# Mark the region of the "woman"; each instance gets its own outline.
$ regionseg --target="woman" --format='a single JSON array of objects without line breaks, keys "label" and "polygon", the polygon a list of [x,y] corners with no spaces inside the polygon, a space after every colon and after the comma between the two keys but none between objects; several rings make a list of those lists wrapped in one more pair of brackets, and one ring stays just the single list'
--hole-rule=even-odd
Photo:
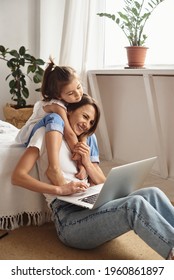
[{"label": "woman", "polygon": [[[47,167],[47,153],[43,142],[44,128],[40,128],[31,139],[30,145],[27,149],[14,170],[12,177],[12,183],[34,191],[44,193],[47,201],[52,211],[54,221],[58,236],[62,242],[68,246],[83,249],[89,249],[94,248],[127,232],[132,230],[165,259],[174,259],[174,208],[164,193],[157,188],[153,187],[138,190],[126,197],[111,201],[94,210],[89,210],[58,200],[56,196],[60,191],[59,186],[55,186],[50,183],[45,175],[45,171]],[[59,140],[60,148],[58,157],[59,157],[60,168],[62,171],[60,175],[64,177],[66,182],[63,186],[71,193],[79,191],[84,191],[88,187],[88,183],[97,184],[104,182],[105,178],[97,162],[91,162],[90,155],[90,145],[80,142],[76,145],[75,150],[81,157],[82,163],[86,169],[90,180],[81,182],[75,177],[76,167],[70,156],[70,151],[63,138],[62,133],[57,132],[59,135]],[[98,121],[99,110],[95,102],[88,96],[84,96],[81,101],[69,107],[68,113],[68,117],[71,127],[78,137],[82,134],[93,133]],[[35,163],[37,159],[41,182],[28,175]]]}]

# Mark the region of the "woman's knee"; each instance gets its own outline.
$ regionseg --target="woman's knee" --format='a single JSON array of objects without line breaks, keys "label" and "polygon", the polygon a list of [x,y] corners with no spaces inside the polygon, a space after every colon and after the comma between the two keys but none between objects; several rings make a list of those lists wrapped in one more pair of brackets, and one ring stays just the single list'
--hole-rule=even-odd
[{"label": "woman's knee", "polygon": [[162,192],[158,187],[152,186],[150,187],[148,187],[140,189],[139,190],[135,192],[135,194],[140,195],[146,198],[149,197],[155,196],[157,195],[161,195],[162,193]]},{"label": "woman's knee", "polygon": [[158,187],[154,186],[150,187],[148,187],[147,190],[147,194],[151,197],[159,197],[160,195],[160,197],[164,195],[164,194]]},{"label": "woman's knee", "polygon": [[143,196],[139,195],[133,195],[132,197],[131,195],[127,201],[126,205],[128,209],[132,209],[133,211],[138,212],[140,208],[141,207],[143,206],[141,205],[146,203],[146,201]]}]

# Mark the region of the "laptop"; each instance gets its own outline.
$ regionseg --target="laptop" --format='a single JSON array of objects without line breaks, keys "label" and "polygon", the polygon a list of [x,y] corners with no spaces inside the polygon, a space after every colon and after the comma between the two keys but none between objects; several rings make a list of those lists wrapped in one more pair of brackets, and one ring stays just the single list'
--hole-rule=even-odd
[{"label": "laptop", "polygon": [[109,173],[104,184],[101,184],[89,187],[85,192],[79,193],[74,194],[66,196],[57,196],[58,199],[80,206],[85,208],[94,209],[112,200],[121,198],[126,196],[129,194],[142,184],[150,171],[157,157],[148,158],[143,160],[134,162],[112,168]]}]

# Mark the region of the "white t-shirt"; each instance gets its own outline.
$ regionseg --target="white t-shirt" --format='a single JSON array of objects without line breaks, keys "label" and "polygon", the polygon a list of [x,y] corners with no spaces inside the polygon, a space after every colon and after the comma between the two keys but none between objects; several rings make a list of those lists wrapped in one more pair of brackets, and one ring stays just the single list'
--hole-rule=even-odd
[{"label": "white t-shirt", "polygon": [[25,144],[28,140],[32,130],[35,124],[48,114],[48,113],[45,112],[43,108],[47,105],[56,104],[62,107],[66,110],[67,110],[66,107],[62,101],[54,99],[50,100],[52,101],[37,101],[34,106],[33,113],[26,123],[20,130],[17,135],[15,140],[20,144]]},{"label": "white t-shirt", "polygon": [[[37,162],[39,174],[40,181],[50,183],[50,182],[45,173],[46,169],[47,171],[48,163],[47,152],[45,142],[45,127],[40,127],[35,133],[32,137],[28,146],[33,146],[38,148],[40,153],[40,156]],[[77,172],[77,167],[74,161],[72,161],[71,156],[72,158],[72,154],[64,138],[63,138],[59,153],[60,162],[60,166],[64,177],[67,182],[74,181],[81,181],[74,176]],[[49,205],[56,197],[55,195],[45,194],[44,195],[48,204]],[[85,183],[88,183],[88,180],[84,180]]]}]

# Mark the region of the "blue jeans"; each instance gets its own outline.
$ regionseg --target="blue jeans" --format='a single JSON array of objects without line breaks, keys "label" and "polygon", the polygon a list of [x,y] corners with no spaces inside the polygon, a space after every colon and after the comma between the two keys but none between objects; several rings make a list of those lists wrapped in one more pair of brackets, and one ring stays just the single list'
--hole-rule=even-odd
[{"label": "blue jeans", "polygon": [[129,231],[132,230],[145,242],[165,259],[167,258],[174,244],[174,208],[164,193],[159,189],[155,187],[150,187],[138,190],[130,194],[129,196],[111,201],[96,209],[92,210],[85,209],[56,199],[51,204],[53,214],[53,218],[58,235],[61,241],[68,246],[83,249],[92,249]]}]

